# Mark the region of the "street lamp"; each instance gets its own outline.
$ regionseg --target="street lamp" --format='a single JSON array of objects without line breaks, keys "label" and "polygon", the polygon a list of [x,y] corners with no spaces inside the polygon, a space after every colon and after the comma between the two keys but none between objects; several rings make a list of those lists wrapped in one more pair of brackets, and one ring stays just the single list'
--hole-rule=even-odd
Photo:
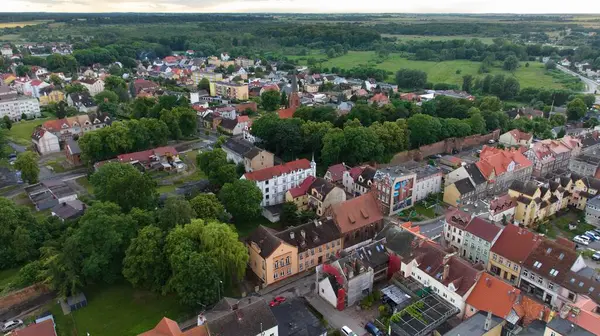
[{"label": "street lamp", "polygon": [[221,284],[223,283],[219,278],[219,282],[217,283],[218,293],[218,301],[220,301],[221,297],[220,292]]}]

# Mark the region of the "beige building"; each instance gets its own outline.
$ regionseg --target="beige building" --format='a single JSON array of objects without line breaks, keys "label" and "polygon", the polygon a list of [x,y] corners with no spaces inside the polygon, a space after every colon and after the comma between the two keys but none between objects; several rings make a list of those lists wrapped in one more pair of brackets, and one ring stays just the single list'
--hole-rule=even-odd
[{"label": "beige building", "polygon": [[269,285],[298,273],[311,269],[333,257],[343,248],[340,231],[332,220],[315,220],[280,232],[261,226],[251,233],[246,243],[249,253],[249,263],[252,270],[263,282],[263,286]]},{"label": "beige building", "polygon": [[196,86],[198,85],[203,78],[207,78],[210,82],[214,82],[223,80],[223,76],[222,73],[218,73],[205,71],[195,71],[191,73],[191,78]]},{"label": "beige building", "polygon": [[514,129],[510,131],[503,134],[499,137],[499,143],[500,143],[506,146],[524,146],[528,148],[531,143],[533,138],[532,134],[523,132],[517,129]]},{"label": "beige building", "polygon": [[45,106],[51,103],[57,103],[65,100],[65,95],[62,91],[56,90],[52,90],[48,91],[44,90],[40,92],[39,103],[40,101],[40,106]]},{"label": "beige building", "polygon": [[346,201],[346,194],[343,189],[324,179],[324,178],[309,176],[297,187],[291,189],[286,192],[286,202],[294,202],[297,206],[299,210],[314,210],[319,217],[323,215],[325,210],[330,206]]},{"label": "beige building", "polygon": [[247,100],[248,98],[248,83],[243,83],[221,82],[223,81],[214,83],[214,96],[221,96],[228,99]]}]

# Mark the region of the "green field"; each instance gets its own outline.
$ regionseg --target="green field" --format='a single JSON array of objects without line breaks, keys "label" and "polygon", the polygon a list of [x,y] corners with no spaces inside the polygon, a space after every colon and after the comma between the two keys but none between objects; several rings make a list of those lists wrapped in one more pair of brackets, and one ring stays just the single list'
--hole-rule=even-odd
[{"label": "green field", "polygon": [[[384,61],[380,63],[376,63],[376,56],[374,51],[350,51],[345,55],[328,60],[322,64],[325,67],[338,67],[348,69],[361,65],[371,65],[377,68],[386,70],[392,73],[403,68],[413,69],[425,71],[428,76],[428,81],[434,83],[445,83],[461,85],[463,76],[469,74],[475,76],[483,76],[477,73],[481,63],[465,60],[454,60],[441,62],[421,61],[411,60],[401,57],[397,54],[393,54]],[[523,61],[521,65],[514,75],[521,84],[521,88],[528,87],[553,88],[564,88],[564,86],[551,76],[545,73],[543,64],[536,62],[530,62],[530,67],[526,67]],[[503,70],[499,68],[493,68],[491,74],[502,73],[509,75],[513,75],[512,73]],[[388,80],[393,80],[393,76],[389,76]],[[456,70],[460,70],[458,74]]]},{"label": "green field", "polygon": [[20,145],[27,146],[31,144],[31,136],[34,129],[38,126],[49,119],[36,119],[34,120],[22,121],[14,123],[11,128],[7,135],[10,140]]},{"label": "green field", "polygon": [[54,303],[50,309],[56,321],[59,336],[83,335],[104,336],[134,336],[152,328],[165,316],[177,321],[188,316],[187,312],[178,304],[173,296],[167,296],[134,289],[129,284],[117,284],[110,287],[101,287],[84,290],[89,305],[68,315],[64,315],[59,305]]},{"label": "green field", "polygon": [[474,38],[480,40],[486,44],[492,44],[494,38],[490,37],[484,37],[464,35],[448,36],[436,36],[414,35],[409,35],[387,34],[381,34],[382,37],[389,37],[396,38],[397,42],[414,41],[424,41],[428,40],[435,41],[440,41],[459,40],[464,39],[469,40]]}]

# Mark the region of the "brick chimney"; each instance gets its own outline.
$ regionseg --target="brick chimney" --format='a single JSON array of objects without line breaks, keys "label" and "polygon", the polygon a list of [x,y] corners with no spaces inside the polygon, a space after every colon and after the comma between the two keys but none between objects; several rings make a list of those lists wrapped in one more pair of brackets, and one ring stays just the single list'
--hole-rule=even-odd
[{"label": "brick chimney", "polygon": [[449,274],[450,265],[446,264],[445,264],[443,269],[442,280],[443,281],[444,281],[448,278]]}]

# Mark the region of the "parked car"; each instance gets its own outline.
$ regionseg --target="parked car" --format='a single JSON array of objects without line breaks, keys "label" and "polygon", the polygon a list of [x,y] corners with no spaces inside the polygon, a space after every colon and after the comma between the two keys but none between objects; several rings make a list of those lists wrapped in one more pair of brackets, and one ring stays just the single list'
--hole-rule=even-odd
[{"label": "parked car", "polygon": [[17,154],[16,153],[12,153],[8,155],[8,159],[10,160],[11,159],[15,159],[17,158]]},{"label": "parked car", "polygon": [[495,142],[496,141],[492,139],[487,142],[490,144],[494,144]]},{"label": "parked car", "polygon": [[286,301],[286,298],[281,296],[278,296],[276,297],[268,304],[272,307],[276,306]]},{"label": "parked car", "polygon": [[586,232],[586,235],[591,235],[593,236],[595,240],[600,240],[600,234],[599,234],[596,232],[592,230]]},{"label": "parked car", "polygon": [[593,231],[600,234],[600,229],[594,229]]},{"label": "parked car", "polygon": [[588,246],[590,242],[590,239],[588,237],[584,236],[577,236],[573,238],[573,241],[579,244]]},{"label": "parked car", "polygon": [[582,236],[586,237],[590,239],[590,241],[595,241],[597,240],[595,236],[596,235],[591,234],[587,232],[581,235]]},{"label": "parked car", "polygon": [[6,332],[11,331],[23,325],[23,321],[18,319],[16,320],[11,320],[4,323],[2,327],[2,332]]},{"label": "parked car", "polygon": [[345,336],[358,336],[357,334],[352,331],[349,327],[345,326],[344,325],[341,329],[342,334]]},{"label": "parked car", "polygon": [[592,260],[596,261],[600,261],[600,252],[597,252],[593,254],[591,258]]},{"label": "parked car", "polygon": [[382,336],[384,335],[373,323],[369,322],[365,325],[365,330],[367,330],[371,335],[376,336]]}]

